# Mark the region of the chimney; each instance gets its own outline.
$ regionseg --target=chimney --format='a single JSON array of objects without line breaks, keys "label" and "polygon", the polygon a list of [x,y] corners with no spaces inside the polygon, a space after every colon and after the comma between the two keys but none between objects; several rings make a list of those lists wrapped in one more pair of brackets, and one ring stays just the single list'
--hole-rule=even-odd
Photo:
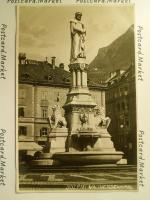
[{"label": "chimney", "polygon": [[19,58],[19,64],[25,64],[26,58],[26,54],[24,53],[19,53],[18,60]]},{"label": "chimney", "polygon": [[50,58],[52,58],[51,61],[52,67],[54,70],[55,66],[55,58],[57,57],[54,56]]}]

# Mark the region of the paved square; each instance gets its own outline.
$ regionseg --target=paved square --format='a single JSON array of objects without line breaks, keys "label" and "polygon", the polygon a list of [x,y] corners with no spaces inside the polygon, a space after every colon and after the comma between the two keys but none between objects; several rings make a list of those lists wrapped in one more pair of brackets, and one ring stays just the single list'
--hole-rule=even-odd
[{"label": "paved square", "polygon": [[111,169],[107,168],[100,168],[80,170],[68,170],[49,171],[49,172],[45,170],[41,171],[38,171],[28,172],[20,174],[19,179],[20,190],[44,190],[46,189],[50,191],[55,189],[66,190],[95,190],[99,191],[104,190],[137,190],[137,175],[136,168],[132,168],[127,166],[127,167],[122,169],[120,168]]}]

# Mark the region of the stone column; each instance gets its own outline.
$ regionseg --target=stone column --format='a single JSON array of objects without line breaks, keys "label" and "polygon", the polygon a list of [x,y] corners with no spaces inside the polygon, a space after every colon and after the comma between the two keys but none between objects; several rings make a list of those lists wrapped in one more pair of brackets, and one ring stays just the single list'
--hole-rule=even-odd
[{"label": "stone column", "polygon": [[72,83],[73,85],[71,86],[76,87],[76,74],[74,70],[72,72]]},{"label": "stone column", "polygon": [[77,72],[77,86],[81,86],[81,73],[79,69]]},{"label": "stone column", "polygon": [[83,87],[87,87],[87,72],[83,71],[82,72],[82,85]]}]

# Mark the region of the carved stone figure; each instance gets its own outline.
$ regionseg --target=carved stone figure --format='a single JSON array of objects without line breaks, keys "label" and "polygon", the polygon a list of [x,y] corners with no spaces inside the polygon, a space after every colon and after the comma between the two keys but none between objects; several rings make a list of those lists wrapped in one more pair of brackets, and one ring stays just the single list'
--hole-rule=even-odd
[{"label": "carved stone figure", "polygon": [[53,113],[52,114],[52,115],[48,117],[49,119],[50,127],[52,128],[56,128],[59,127],[57,128],[66,127],[66,123],[67,124],[65,119],[62,115],[61,113],[61,109],[59,105],[54,105],[52,108]]},{"label": "carved stone figure", "polygon": [[70,62],[72,63],[76,61],[78,57],[79,58],[85,58],[85,41],[86,31],[84,25],[81,21],[82,13],[78,12],[76,12],[75,15],[75,19],[70,21],[71,40],[71,51]]},{"label": "carved stone figure", "polygon": [[106,128],[107,129],[109,127],[111,120],[109,117],[105,117],[105,111],[103,107],[99,107],[96,109],[95,118],[95,124],[96,128]]},{"label": "carved stone figure", "polygon": [[81,114],[80,115],[80,119],[82,126],[85,124],[87,124],[88,120],[88,116],[84,113],[83,113]]}]

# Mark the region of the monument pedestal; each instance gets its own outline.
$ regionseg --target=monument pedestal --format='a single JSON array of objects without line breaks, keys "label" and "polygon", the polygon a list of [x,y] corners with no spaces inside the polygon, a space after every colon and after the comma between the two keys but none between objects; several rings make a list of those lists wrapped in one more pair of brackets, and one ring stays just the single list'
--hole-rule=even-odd
[{"label": "monument pedestal", "polygon": [[65,152],[66,150],[66,142],[68,135],[68,129],[63,127],[64,128],[53,128],[51,131],[50,136],[49,134],[50,149],[50,153],[52,154],[56,152]]},{"label": "monument pedestal", "polygon": [[47,140],[46,147],[46,152],[40,154],[38,158],[31,161],[31,167],[34,168],[47,168],[53,165],[58,165],[59,163],[60,162],[52,159],[54,153],[65,152],[66,150],[66,143],[68,135],[68,129],[64,127],[60,128],[56,127],[58,128],[52,128]]},{"label": "monument pedestal", "polygon": [[111,137],[106,128],[102,128],[97,131],[99,131],[99,135],[100,135],[96,141],[93,147],[93,151],[99,151],[108,152],[106,151],[111,152],[116,152],[115,147],[114,149],[114,145],[111,139]]},{"label": "monument pedestal", "polygon": [[75,151],[76,146],[75,137],[72,135],[80,134],[81,129],[84,128],[92,133],[96,132],[94,122],[94,107],[97,105],[93,100],[87,86],[87,72],[88,66],[89,65],[85,64],[85,59],[80,58],[75,62],[77,63],[71,63],[69,66],[70,70],[72,73],[72,85],[71,89],[67,95],[67,99],[65,104],[63,107],[65,110],[65,117],[67,122],[67,126],[69,131],[68,142],[68,151]]}]

